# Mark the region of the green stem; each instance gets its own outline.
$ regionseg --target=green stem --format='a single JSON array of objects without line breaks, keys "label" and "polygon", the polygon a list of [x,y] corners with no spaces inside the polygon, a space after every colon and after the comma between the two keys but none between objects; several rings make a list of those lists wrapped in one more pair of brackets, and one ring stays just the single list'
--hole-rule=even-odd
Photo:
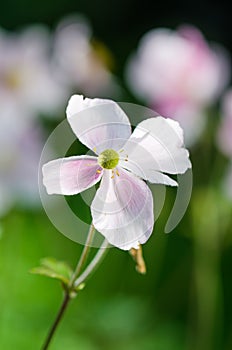
[{"label": "green stem", "polygon": [[65,293],[64,298],[58,313],[52,326],[48,334],[44,344],[42,348],[42,350],[47,350],[50,343],[57,328],[57,327],[61,320],[68,305],[71,299],[68,291],[65,291]]},{"label": "green stem", "polygon": [[109,246],[109,244],[107,240],[104,240],[99,250],[92,261],[90,263],[84,271],[76,280],[74,284],[74,285],[76,288],[82,283],[86,281],[95,270],[98,266],[102,260],[106,253]]},{"label": "green stem", "polygon": [[[198,194],[192,201],[192,210],[193,220],[192,224],[194,237],[194,269],[195,291],[194,295],[195,299],[194,311],[194,315],[196,326],[193,335],[194,339],[191,343],[191,348],[201,350],[213,349],[220,343],[223,332],[223,314],[224,310],[223,303],[223,295],[220,271],[221,257],[220,245],[221,233],[224,229],[224,210],[220,205],[221,203],[216,191],[209,188],[208,190]],[[191,324],[191,332],[193,328]]]},{"label": "green stem", "polygon": [[92,223],[91,225],[88,234],[86,242],[80,258],[77,264],[77,266],[70,281],[70,283],[65,291],[65,293],[63,301],[53,324],[48,334],[44,344],[41,350],[47,350],[50,344],[56,330],[72,297],[71,296],[72,291],[77,288],[80,284],[84,282],[96,268],[99,264],[105,254],[106,250],[109,245],[107,240],[104,241],[96,255],[84,271],[79,277],[79,275],[86,261],[89,252],[90,246],[94,236],[95,229]]},{"label": "green stem", "polygon": [[76,279],[80,273],[85,263],[90,249],[90,245],[93,239],[95,231],[95,228],[92,223],[91,223],[87,237],[87,239],[85,245],[78,263],[77,264],[76,268],[70,281],[70,288],[72,288]]}]

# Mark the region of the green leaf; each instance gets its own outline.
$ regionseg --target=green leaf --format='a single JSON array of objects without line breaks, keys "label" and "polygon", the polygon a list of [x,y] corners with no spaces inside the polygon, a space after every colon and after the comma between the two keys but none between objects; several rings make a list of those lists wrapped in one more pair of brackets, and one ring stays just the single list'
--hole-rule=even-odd
[{"label": "green leaf", "polygon": [[45,276],[59,280],[66,285],[68,285],[73,272],[69,265],[63,261],[59,261],[54,258],[45,258],[41,259],[41,263],[40,261],[41,266],[33,268],[30,271],[31,273]]}]

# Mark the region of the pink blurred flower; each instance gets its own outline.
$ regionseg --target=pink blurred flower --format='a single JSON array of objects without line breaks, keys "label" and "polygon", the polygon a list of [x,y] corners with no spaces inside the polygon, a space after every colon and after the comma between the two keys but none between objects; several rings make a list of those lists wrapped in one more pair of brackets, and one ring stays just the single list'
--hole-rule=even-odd
[{"label": "pink blurred flower", "polygon": [[59,78],[62,84],[66,85],[71,91],[74,90],[90,95],[88,96],[101,95],[111,95],[117,93],[119,88],[116,83],[115,79],[110,72],[108,67],[112,64],[111,56],[107,49],[99,42],[93,45],[92,36],[92,31],[87,20],[79,16],[72,17],[69,17],[60,22],[54,36],[54,57],[56,74]]},{"label": "pink blurred flower", "polygon": [[94,152],[97,156],[84,155],[54,160],[49,162],[43,166],[43,182],[46,187],[48,194],[55,194],[72,195],[77,194],[91,187],[100,181],[101,182],[91,205],[91,212],[93,219],[93,224],[98,231],[104,235],[111,244],[125,250],[129,250],[133,247],[137,249],[139,244],[145,243],[152,233],[154,221],[153,206],[153,200],[151,192],[144,180],[154,183],[177,186],[177,182],[165,174],[175,174],[184,173],[191,165],[188,151],[184,148],[183,133],[178,123],[172,120],[161,117],[152,118],[142,121],[131,134],[131,126],[127,116],[117,103],[111,100],[95,99],[85,99],[80,95],[75,95],[70,99],[67,109],[67,118],[70,125],[79,140]]},{"label": "pink blurred flower", "polygon": [[144,99],[151,106],[161,114],[175,119],[179,121],[183,127],[189,143],[193,142],[201,132],[205,122],[204,109],[214,103],[228,82],[230,71],[227,55],[222,48],[217,46],[211,47],[209,46],[202,35],[196,28],[188,26],[184,26],[175,31],[164,29],[156,29],[149,32],[143,37],[137,52],[129,61],[127,69],[127,80],[133,92]]},{"label": "pink blurred flower", "polygon": [[217,138],[217,142],[220,149],[225,155],[231,158],[232,156],[232,89],[231,89],[227,91],[222,100],[221,121],[221,123],[219,127]]}]

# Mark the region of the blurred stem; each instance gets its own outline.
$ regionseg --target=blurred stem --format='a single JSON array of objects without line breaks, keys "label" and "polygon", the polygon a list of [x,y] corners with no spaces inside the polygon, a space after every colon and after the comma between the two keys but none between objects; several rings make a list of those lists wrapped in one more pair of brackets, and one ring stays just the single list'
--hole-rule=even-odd
[{"label": "blurred stem", "polygon": [[44,344],[41,350],[47,350],[50,344],[56,330],[58,326],[71,299],[77,296],[79,286],[86,281],[86,280],[95,270],[99,265],[105,255],[106,252],[109,245],[107,241],[108,240],[104,240],[99,250],[93,259],[83,272],[81,275],[80,273],[86,261],[89,252],[90,246],[94,236],[95,228],[91,223],[89,230],[86,242],[80,258],[78,262],[75,270],[72,277],[71,277],[69,285],[65,287],[65,292],[64,296],[63,301],[60,307],[57,315],[48,334]]},{"label": "blurred stem", "polygon": [[197,308],[193,310],[196,320],[196,335],[194,332],[194,337],[193,348],[200,350],[211,350],[217,347],[221,340],[223,325],[223,297],[222,284],[220,276],[220,241],[223,230],[223,217],[221,211],[220,199],[213,190],[208,189],[207,192],[198,193],[192,201],[193,217],[193,226],[195,242],[194,257],[194,272],[196,299],[196,304]]},{"label": "blurred stem", "polygon": [[219,252],[215,250],[210,252],[204,245],[197,241],[195,248],[195,276],[197,300],[198,315],[197,332],[196,343],[195,345],[197,349],[202,350],[212,349],[216,347],[220,339],[222,327],[222,318],[223,306],[221,286],[219,266],[220,264],[220,257]]}]

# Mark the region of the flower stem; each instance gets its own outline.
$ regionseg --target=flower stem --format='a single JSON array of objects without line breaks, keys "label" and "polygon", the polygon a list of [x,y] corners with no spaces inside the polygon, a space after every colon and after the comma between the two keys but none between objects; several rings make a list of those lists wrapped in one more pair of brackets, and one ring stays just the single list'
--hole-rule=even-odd
[{"label": "flower stem", "polygon": [[91,222],[85,245],[78,263],[77,264],[76,268],[70,281],[70,287],[72,287],[76,279],[80,273],[84,265],[88,255],[90,247],[90,245],[93,239],[95,231],[95,228]]},{"label": "flower stem", "polygon": [[58,313],[54,322],[49,332],[44,344],[42,348],[42,350],[47,350],[49,345],[56,330],[58,325],[60,322],[67,307],[70,300],[71,299],[68,291],[65,291],[65,293],[64,298]]},{"label": "flower stem", "polygon": [[107,240],[104,240],[99,250],[93,259],[80,276],[76,279],[74,284],[76,288],[81,284],[86,281],[95,270],[98,266],[102,260],[106,253],[109,246],[109,244]]},{"label": "flower stem", "polygon": [[81,275],[80,273],[86,261],[89,252],[90,246],[94,236],[95,228],[91,223],[89,230],[86,242],[80,258],[78,262],[75,270],[68,286],[66,287],[63,301],[53,324],[50,330],[43,346],[41,350],[47,350],[49,345],[60,322],[69,303],[72,298],[72,292],[77,291],[78,287],[81,284],[86,281],[86,280],[93,272],[99,264],[104,256],[107,249],[106,249],[109,245],[107,241],[108,240],[104,240],[99,250],[93,259]]}]

